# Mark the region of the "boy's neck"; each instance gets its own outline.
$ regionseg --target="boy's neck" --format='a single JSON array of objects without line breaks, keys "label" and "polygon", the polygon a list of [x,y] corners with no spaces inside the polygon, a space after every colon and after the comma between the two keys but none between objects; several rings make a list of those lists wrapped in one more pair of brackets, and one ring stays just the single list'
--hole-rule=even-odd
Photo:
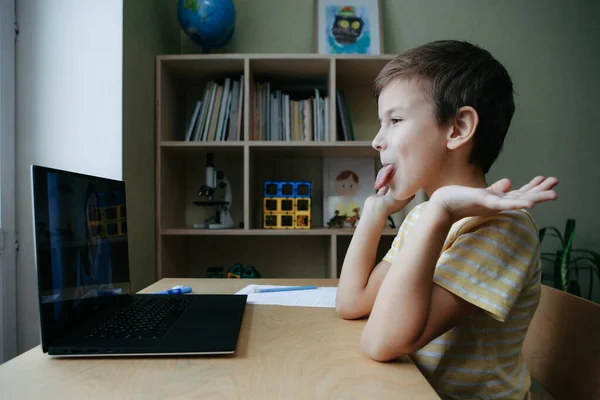
[{"label": "boy's neck", "polygon": [[456,185],[477,188],[485,188],[489,186],[486,180],[484,172],[479,168],[473,165],[463,166],[457,167],[450,167],[444,168],[442,174],[437,175],[440,177],[429,187],[423,188],[429,197],[439,188],[445,186]]}]

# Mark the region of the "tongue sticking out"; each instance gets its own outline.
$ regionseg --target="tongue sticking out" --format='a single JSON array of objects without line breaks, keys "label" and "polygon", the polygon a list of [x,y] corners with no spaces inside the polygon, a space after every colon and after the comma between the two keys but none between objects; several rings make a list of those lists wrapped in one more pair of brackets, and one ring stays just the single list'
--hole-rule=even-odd
[{"label": "tongue sticking out", "polygon": [[395,166],[391,164],[387,164],[389,165],[384,166],[379,172],[376,178],[375,185],[375,190],[378,191],[388,183],[390,182],[394,174],[395,170]]}]

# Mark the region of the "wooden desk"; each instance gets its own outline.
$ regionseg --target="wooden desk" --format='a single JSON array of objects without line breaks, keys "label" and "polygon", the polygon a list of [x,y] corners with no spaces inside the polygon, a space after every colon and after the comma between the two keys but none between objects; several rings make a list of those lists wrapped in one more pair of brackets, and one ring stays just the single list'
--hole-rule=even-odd
[{"label": "wooden desk", "polygon": [[[235,356],[196,356],[192,357],[53,359],[42,353],[39,346],[0,366],[0,397],[8,399],[58,398],[125,399],[313,399],[345,398],[360,399],[439,399],[435,392],[410,360],[394,363],[381,363],[370,360],[360,351],[359,338],[365,321],[345,321],[336,316],[334,309],[254,305],[248,304],[246,310]],[[251,283],[292,285],[315,284],[322,286],[337,286],[337,280],[275,280],[163,279],[141,292],[149,292],[166,289],[176,284],[184,284],[192,287],[196,293],[233,293]]]}]

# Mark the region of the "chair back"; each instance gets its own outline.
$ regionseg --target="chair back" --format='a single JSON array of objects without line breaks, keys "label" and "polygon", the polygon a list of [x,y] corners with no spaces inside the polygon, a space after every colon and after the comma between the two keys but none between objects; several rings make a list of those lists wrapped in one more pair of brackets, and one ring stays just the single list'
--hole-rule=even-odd
[{"label": "chair back", "polygon": [[600,305],[587,300],[542,284],[541,299],[523,344],[523,354],[526,365],[534,379],[555,399],[600,399]]}]

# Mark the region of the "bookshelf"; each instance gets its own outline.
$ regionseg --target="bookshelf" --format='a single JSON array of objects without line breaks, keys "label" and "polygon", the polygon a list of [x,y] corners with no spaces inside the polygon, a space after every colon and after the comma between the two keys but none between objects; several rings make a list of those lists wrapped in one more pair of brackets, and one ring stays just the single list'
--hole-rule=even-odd
[{"label": "bookshelf", "polygon": [[[204,277],[208,267],[223,267],[225,272],[236,263],[255,266],[263,277],[302,277],[311,278],[338,277],[345,254],[353,233],[353,228],[329,228],[323,220],[323,158],[334,156],[372,157],[377,170],[380,166],[377,152],[370,145],[378,129],[377,107],[371,95],[371,84],[378,72],[393,56],[365,56],[302,54],[216,54],[212,55],[161,55],[156,58],[156,211],[158,277]],[[263,182],[269,180],[309,180],[312,184],[312,229],[263,229]],[[213,156],[215,168],[223,172],[229,181],[232,193],[231,215],[236,225],[231,229],[197,229],[192,226],[216,214],[213,207],[198,207],[193,202],[200,199],[198,191],[205,182],[205,165],[209,152]],[[378,251],[380,257],[386,252],[397,232],[397,227],[385,229]],[[344,130],[343,115],[337,107],[337,91],[342,95],[350,118]],[[205,117],[201,110],[215,108],[218,103],[230,105],[221,118],[222,108]],[[351,120],[352,131],[347,130]]]}]

